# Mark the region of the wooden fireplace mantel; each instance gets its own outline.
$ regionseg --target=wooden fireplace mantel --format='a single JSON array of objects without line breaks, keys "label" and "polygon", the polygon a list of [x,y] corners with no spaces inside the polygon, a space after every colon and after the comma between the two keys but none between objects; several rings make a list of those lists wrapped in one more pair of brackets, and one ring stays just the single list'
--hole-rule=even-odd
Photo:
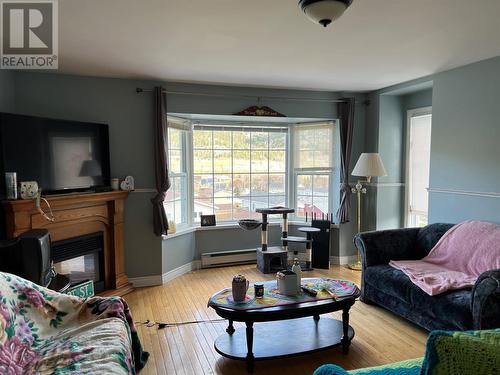
[{"label": "wooden fireplace mantel", "polygon": [[[54,195],[44,197],[48,200],[55,218],[55,222],[51,222],[41,216],[36,207],[34,200],[22,200],[2,201],[5,213],[6,227],[6,234],[8,238],[13,238],[28,230],[44,228],[48,230],[52,241],[56,241],[101,231],[104,235],[104,274],[105,291],[100,295],[124,295],[133,289],[125,273],[124,244],[124,201],[130,193],[123,191],[114,191],[112,192]],[[42,201],[42,209],[48,213],[46,205]]]}]

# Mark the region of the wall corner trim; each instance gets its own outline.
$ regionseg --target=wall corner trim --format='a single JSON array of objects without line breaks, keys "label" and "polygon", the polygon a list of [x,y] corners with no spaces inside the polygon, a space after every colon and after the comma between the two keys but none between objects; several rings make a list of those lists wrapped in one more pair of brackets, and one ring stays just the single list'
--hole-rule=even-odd
[{"label": "wall corner trim", "polygon": [[133,278],[129,278],[129,280],[133,285],[135,287],[142,287],[157,286],[162,285],[176,278],[194,270],[201,268],[201,261],[196,260],[189,263],[183,265],[165,273],[161,275],[153,275]]}]

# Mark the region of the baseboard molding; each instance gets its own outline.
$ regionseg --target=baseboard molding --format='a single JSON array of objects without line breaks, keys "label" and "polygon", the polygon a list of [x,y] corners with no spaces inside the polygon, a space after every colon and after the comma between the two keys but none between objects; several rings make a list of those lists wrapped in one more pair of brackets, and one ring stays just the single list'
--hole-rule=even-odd
[{"label": "baseboard molding", "polygon": [[197,269],[201,268],[201,261],[196,260],[191,262],[174,269],[161,275],[155,275],[140,277],[133,278],[129,278],[129,282],[131,282],[134,287],[142,287],[157,286],[162,285],[182,275]]},{"label": "baseboard molding", "polygon": [[201,262],[200,260],[196,260],[191,262],[165,273],[161,276],[161,283],[164,284],[178,277],[194,270],[202,268],[201,267]]},{"label": "baseboard molding", "polygon": [[354,255],[350,256],[330,256],[330,263],[333,265],[346,265],[355,263],[357,260],[357,255]]}]

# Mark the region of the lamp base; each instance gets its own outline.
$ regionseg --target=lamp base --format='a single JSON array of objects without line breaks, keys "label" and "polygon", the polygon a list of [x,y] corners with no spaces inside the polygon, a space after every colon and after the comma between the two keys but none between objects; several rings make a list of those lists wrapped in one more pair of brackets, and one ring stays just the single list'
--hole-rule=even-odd
[{"label": "lamp base", "polygon": [[361,271],[362,269],[362,263],[359,261],[355,262],[357,263],[349,264],[348,267],[349,269],[357,271]]}]

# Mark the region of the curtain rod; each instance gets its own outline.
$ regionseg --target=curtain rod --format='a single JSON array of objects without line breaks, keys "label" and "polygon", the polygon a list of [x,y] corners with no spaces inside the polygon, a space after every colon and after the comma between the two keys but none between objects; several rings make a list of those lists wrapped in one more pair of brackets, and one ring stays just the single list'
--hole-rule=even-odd
[{"label": "curtain rod", "polygon": [[[206,97],[224,97],[241,98],[250,99],[265,100],[286,101],[307,102],[305,101],[314,102],[322,102],[339,103],[343,103],[347,101],[343,99],[311,98],[301,98],[285,97],[263,96],[239,95],[221,94],[199,93],[190,92],[174,91],[163,90],[163,93],[177,95],[205,96]],[[139,93],[153,92],[153,90],[151,89],[136,88],[136,92]]]}]

